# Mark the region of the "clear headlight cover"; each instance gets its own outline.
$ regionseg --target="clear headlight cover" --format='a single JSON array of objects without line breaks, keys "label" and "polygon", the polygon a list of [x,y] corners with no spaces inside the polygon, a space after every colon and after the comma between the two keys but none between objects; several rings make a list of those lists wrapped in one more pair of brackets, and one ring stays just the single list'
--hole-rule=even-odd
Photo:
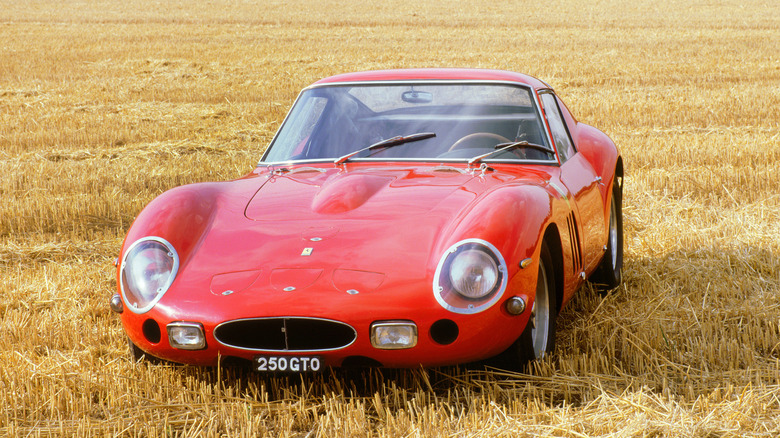
[{"label": "clear headlight cover", "polygon": [[434,279],[434,294],[438,302],[445,308],[456,313],[468,314],[481,312],[494,304],[501,296],[506,288],[507,280],[507,269],[504,259],[498,250],[491,243],[478,239],[468,239],[457,243],[448,249],[440,260]]},{"label": "clear headlight cover", "polygon": [[171,244],[164,239],[157,237],[145,237],[133,243],[125,253],[121,268],[121,289],[124,300],[131,311],[138,314],[147,312],[161,299],[172,283],[177,273],[179,262],[177,253]]},{"label": "clear headlight cover", "polygon": [[495,287],[500,276],[498,265],[495,260],[482,250],[476,249],[467,249],[456,254],[453,258],[449,271],[449,277],[451,285],[455,291],[467,298],[476,299],[482,298],[491,292]]}]

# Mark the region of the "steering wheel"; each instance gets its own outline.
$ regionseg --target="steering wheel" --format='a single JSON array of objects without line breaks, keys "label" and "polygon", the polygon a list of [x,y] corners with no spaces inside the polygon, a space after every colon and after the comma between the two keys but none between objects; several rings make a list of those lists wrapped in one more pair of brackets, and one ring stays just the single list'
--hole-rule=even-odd
[{"label": "steering wheel", "polygon": [[456,141],[449,149],[448,151],[452,151],[458,149],[467,147],[469,143],[477,139],[490,139],[498,141],[496,144],[503,143],[509,143],[510,140],[498,134],[487,132],[475,132],[477,133],[472,133],[465,136]]}]

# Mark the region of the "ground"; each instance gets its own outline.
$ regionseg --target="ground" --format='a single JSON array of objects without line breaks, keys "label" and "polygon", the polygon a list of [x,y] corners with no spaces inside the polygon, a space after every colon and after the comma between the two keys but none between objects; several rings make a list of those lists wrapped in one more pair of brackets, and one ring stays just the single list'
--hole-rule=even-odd
[{"label": "ground", "polygon": [[[780,77],[780,9],[771,1],[606,0],[590,4],[569,0],[528,3],[504,1],[329,2],[325,0],[251,1],[0,1],[0,374],[0,434],[16,435],[523,436],[727,437],[780,435]],[[608,133],[623,152],[626,177],[624,200],[626,242],[625,285],[602,297],[586,286],[561,315],[557,351],[522,374],[463,369],[341,372],[312,377],[268,377],[242,371],[130,363],[119,319],[107,307],[116,286],[113,262],[129,224],[144,205],[166,189],[189,182],[232,179],[251,171],[301,87],[332,74],[365,69],[438,66],[499,68],[524,72],[549,82],[579,119]]]}]

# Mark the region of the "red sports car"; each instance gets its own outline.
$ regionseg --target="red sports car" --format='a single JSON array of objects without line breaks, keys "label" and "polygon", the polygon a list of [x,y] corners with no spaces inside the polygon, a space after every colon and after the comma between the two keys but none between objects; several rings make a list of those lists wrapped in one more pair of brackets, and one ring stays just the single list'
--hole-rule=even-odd
[{"label": "red sports car", "polygon": [[249,360],[258,371],[316,372],[332,366],[418,367],[466,363],[500,355],[516,365],[541,357],[553,348],[557,314],[586,280],[612,289],[620,283],[623,254],[621,199],[623,166],[619,150],[603,132],[577,121],[547,83],[528,76],[504,71],[465,69],[412,69],[343,74],[323,79],[303,90],[254,171],[234,181],[185,185],[162,194],[141,212],[129,230],[117,264],[118,293],[111,300],[111,308],[120,315],[135,357],[146,355],[177,362],[212,366],[227,358]]}]

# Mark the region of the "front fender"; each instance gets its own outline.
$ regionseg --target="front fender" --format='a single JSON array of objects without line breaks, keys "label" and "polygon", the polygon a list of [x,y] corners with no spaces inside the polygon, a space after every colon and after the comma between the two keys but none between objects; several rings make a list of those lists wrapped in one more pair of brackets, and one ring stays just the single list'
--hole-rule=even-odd
[{"label": "front fender", "polygon": [[[503,296],[497,303],[501,303],[511,296],[521,296],[530,307],[535,298],[538,258],[544,233],[553,216],[553,195],[543,187],[532,183],[519,183],[502,185],[481,195],[443,233],[444,237],[433,254],[437,262],[447,248],[460,241],[471,238],[482,239],[494,245],[501,253],[507,264],[508,284]],[[528,316],[524,314],[513,327],[518,337]],[[531,264],[523,268],[519,265],[523,260],[531,258]],[[499,313],[509,316],[502,303]]]},{"label": "front fender", "polygon": [[552,215],[552,195],[538,185],[524,183],[501,186],[480,195],[442,234],[443,238],[434,253],[440,255],[450,246],[458,241],[470,238],[479,238],[492,243],[502,254],[509,264],[534,256],[544,230]]},{"label": "front fender", "polygon": [[180,267],[184,266],[194,252],[206,231],[212,224],[221,192],[221,183],[197,183],[174,188],[162,194],[149,203],[138,215],[128,231],[120,253],[120,260],[124,257],[124,253],[131,244],[141,238],[149,236],[162,237],[173,245],[179,256]]}]

